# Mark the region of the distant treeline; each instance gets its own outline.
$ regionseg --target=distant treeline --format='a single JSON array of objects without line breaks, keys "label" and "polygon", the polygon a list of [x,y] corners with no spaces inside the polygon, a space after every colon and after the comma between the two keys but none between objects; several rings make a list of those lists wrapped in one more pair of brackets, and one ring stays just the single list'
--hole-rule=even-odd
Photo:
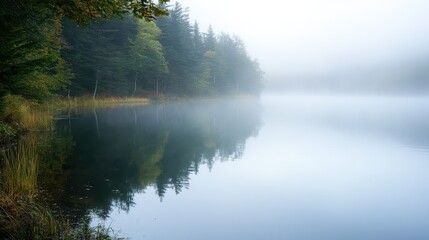
[{"label": "distant treeline", "polygon": [[[154,21],[138,19],[126,13],[116,18],[89,20],[86,25],[78,24],[76,19],[70,20],[66,18],[67,14],[55,14],[49,9],[34,7],[38,1],[6,1],[12,6],[3,3],[0,9],[1,27],[0,62],[0,97],[8,93],[41,100],[54,96],[78,96],[83,95],[126,96],[150,94],[164,94],[185,96],[230,94],[235,93],[258,94],[260,89],[262,73],[256,60],[251,59],[246,50],[244,44],[238,37],[225,34],[215,34],[210,26],[206,34],[201,32],[197,23],[191,24],[189,20],[188,11],[177,3],[169,8],[169,15],[159,17]],[[70,12],[71,17],[80,13]],[[23,4],[14,7],[19,2]]]}]

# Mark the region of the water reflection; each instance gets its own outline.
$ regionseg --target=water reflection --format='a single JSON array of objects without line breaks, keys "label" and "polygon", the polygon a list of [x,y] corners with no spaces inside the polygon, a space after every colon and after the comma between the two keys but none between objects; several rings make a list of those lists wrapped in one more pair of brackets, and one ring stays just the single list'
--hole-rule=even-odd
[{"label": "water reflection", "polygon": [[[136,108],[96,109],[77,115],[70,121],[59,122],[55,136],[43,140],[56,149],[44,159],[42,180],[50,181],[51,190],[47,191],[64,208],[73,210],[72,214],[81,218],[92,216],[95,223],[99,221],[122,231],[120,235],[134,239],[412,239],[428,239],[427,225],[429,193],[427,172],[429,168],[428,155],[429,143],[427,135],[429,115],[426,110],[429,98],[361,97],[287,97],[264,96],[262,100],[264,110],[262,115],[260,102],[244,101],[225,102],[220,101],[187,102],[146,106]],[[259,132],[262,118],[265,125]],[[99,217],[94,216],[89,213],[97,213]]]},{"label": "water reflection", "polygon": [[127,211],[134,205],[133,197],[136,192],[142,192],[149,186],[154,186],[161,200],[167,191],[172,188],[177,194],[189,186],[189,174],[198,172],[202,164],[211,168],[215,162],[238,159],[244,150],[246,139],[257,134],[261,124],[260,117],[261,106],[257,100],[238,100],[232,101],[209,100],[205,101],[186,101],[177,103],[155,104],[146,106],[96,109],[80,113],[70,120],[58,121],[56,131],[46,146],[52,145],[55,151],[47,151],[43,164],[41,181],[53,204],[61,204],[61,210],[78,218],[86,218],[91,211],[101,217],[107,217],[114,206]]}]

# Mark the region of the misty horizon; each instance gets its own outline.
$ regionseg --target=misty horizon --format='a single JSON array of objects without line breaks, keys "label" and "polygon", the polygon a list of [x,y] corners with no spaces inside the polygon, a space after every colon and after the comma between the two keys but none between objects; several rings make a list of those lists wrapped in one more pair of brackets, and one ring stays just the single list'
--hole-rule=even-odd
[{"label": "misty horizon", "polygon": [[[427,63],[429,58],[429,27],[427,13],[429,9],[429,2],[417,0],[406,1],[402,0],[350,1],[345,2],[333,0],[319,1],[312,0],[296,1],[274,1],[266,11],[260,11],[260,5],[247,5],[245,1],[223,2],[201,2],[193,0],[182,0],[183,7],[189,7],[191,19],[199,22],[202,29],[206,29],[210,24],[216,30],[236,34],[244,40],[251,56],[258,60],[265,75],[266,90],[279,87],[314,91],[317,86],[323,91],[402,92],[424,92],[428,90],[429,67]],[[220,12],[223,17],[218,17]]]}]

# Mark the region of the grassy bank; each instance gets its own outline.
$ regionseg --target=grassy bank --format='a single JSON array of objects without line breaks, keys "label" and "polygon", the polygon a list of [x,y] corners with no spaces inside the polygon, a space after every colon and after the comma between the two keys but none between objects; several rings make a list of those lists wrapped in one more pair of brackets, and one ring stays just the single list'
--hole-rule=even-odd
[{"label": "grassy bank", "polygon": [[148,104],[150,100],[147,98],[124,98],[114,97],[98,98],[94,99],[90,97],[60,98],[54,99],[41,103],[35,101],[27,100],[19,96],[9,95],[2,98],[3,110],[0,114],[0,145],[16,141],[17,137],[22,133],[26,131],[47,131],[52,129],[54,117],[58,114],[69,109],[82,109],[89,108],[110,107],[126,105],[141,105]]},{"label": "grassy bank", "polygon": [[150,100],[147,98],[128,98],[110,97],[102,98],[98,99],[98,98],[94,99],[90,97],[74,97],[76,98],[64,99],[60,99],[54,102],[48,102],[47,104],[63,109],[72,108],[100,107],[109,107],[121,105],[141,105],[148,104]]},{"label": "grassy bank", "polygon": [[49,111],[45,107],[45,106],[34,101],[27,100],[19,96],[7,95],[2,100],[4,107],[2,112],[0,116],[0,121],[5,125],[7,124],[11,129],[16,130],[22,130],[26,129],[31,130],[45,130],[51,128],[51,116]]},{"label": "grassy bank", "polygon": [[88,221],[72,226],[68,220],[57,214],[53,214],[49,206],[39,198],[40,192],[38,186],[39,164],[40,146],[36,145],[37,140],[33,141],[28,138],[24,140],[19,137],[30,131],[49,131],[53,129],[54,117],[61,113],[70,109],[109,107],[123,105],[140,105],[150,103],[147,98],[111,98],[97,99],[87,98],[57,99],[41,103],[24,99],[18,96],[8,95],[2,99],[3,107],[0,116],[0,239],[101,239],[115,239],[112,229],[104,226],[90,227]]},{"label": "grassy bank", "polygon": [[101,226],[93,227],[89,227],[89,220],[76,226],[71,226],[68,220],[58,215],[53,214],[49,207],[38,199],[39,192],[37,184],[39,171],[38,163],[39,163],[37,146],[34,143],[21,141],[18,145],[0,151],[0,239],[102,239],[115,239],[112,229]]}]

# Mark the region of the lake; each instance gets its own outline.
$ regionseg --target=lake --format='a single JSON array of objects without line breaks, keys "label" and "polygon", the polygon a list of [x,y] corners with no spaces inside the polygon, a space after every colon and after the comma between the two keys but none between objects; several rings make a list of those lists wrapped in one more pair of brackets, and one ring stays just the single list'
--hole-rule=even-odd
[{"label": "lake", "polygon": [[429,97],[324,96],[300,96],[264,95],[259,99],[210,100],[194,100],[151,104],[146,106],[103,108],[71,113],[72,118],[58,121],[55,132],[48,138],[54,149],[42,168],[43,175],[41,180],[52,205],[79,221],[86,218],[94,226],[101,223],[111,227],[119,236],[134,239],[342,239],[429,239],[429,111]]}]

